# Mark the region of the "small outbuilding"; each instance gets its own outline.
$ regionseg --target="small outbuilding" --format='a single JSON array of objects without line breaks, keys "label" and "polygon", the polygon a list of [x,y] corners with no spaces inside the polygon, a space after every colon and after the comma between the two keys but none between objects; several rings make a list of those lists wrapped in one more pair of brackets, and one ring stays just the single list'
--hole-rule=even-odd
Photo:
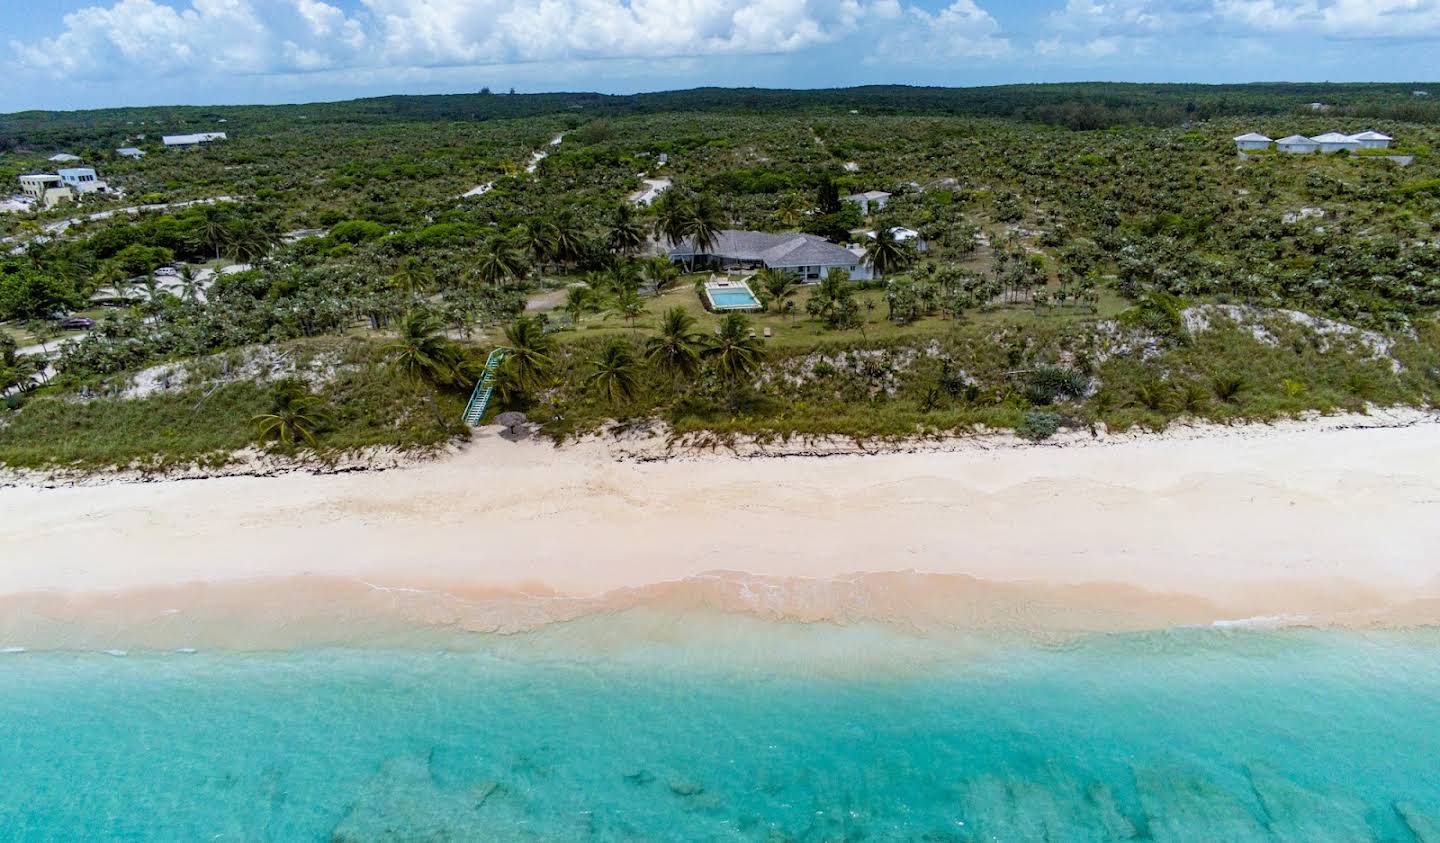
[{"label": "small outbuilding", "polygon": [[58,154],[51,156],[48,160],[55,163],[69,163],[81,161],[81,157],[67,153],[58,153]]},{"label": "small outbuilding", "polygon": [[1313,138],[1312,140],[1319,145],[1319,151],[1323,153],[1328,154],[1344,151],[1354,152],[1362,148],[1359,141],[1348,135],[1336,132],[1330,132]]},{"label": "small outbuilding", "polygon": [[1297,135],[1292,135],[1275,142],[1280,152],[1292,154],[1311,154],[1320,151],[1320,143],[1308,137]]},{"label": "small outbuilding", "polygon": [[168,148],[193,148],[206,145],[215,142],[229,140],[225,132],[208,132],[182,135],[162,136],[162,142]]},{"label": "small outbuilding", "polygon": [[1252,132],[1238,136],[1233,139],[1239,151],[1257,151],[1268,150],[1274,141],[1267,136],[1259,133]]},{"label": "small outbuilding", "polygon": [[120,157],[136,159],[143,158],[146,154],[143,150],[133,147],[120,148],[115,150],[115,154]]}]

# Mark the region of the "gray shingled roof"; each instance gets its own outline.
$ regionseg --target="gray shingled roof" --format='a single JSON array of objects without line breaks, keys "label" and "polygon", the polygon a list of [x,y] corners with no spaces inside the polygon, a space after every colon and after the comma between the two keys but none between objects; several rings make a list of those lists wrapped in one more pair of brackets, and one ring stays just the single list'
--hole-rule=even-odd
[{"label": "gray shingled roof", "polygon": [[[761,232],[725,230],[716,239],[716,245],[707,253],[712,257],[739,261],[758,262],[772,268],[811,266],[856,266],[860,259],[852,252],[815,235],[800,233],[773,234]],[[671,252],[671,257],[683,257],[696,254],[691,241],[681,244]]]}]

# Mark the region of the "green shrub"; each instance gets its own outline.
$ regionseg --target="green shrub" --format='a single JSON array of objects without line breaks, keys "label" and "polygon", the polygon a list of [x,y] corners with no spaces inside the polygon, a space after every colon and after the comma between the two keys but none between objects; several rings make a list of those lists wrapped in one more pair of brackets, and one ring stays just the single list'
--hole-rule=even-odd
[{"label": "green shrub", "polygon": [[1059,413],[1045,411],[1032,411],[1026,413],[1023,420],[1016,433],[1023,438],[1033,442],[1039,442],[1047,440],[1054,436],[1061,426],[1063,419]]}]

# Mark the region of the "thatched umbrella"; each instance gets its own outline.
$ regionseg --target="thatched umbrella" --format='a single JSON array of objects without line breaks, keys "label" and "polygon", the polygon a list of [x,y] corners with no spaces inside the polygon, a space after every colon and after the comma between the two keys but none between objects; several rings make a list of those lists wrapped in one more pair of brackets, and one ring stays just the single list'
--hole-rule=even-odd
[{"label": "thatched umbrella", "polygon": [[526,428],[528,420],[525,414],[518,412],[511,411],[499,414],[495,419],[495,423],[506,429],[501,434],[513,437],[522,437],[528,432]]}]

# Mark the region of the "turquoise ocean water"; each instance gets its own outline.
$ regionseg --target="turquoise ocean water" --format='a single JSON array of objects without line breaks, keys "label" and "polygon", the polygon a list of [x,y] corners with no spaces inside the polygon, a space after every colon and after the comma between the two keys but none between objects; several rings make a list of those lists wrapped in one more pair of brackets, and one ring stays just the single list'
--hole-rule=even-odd
[{"label": "turquoise ocean water", "polygon": [[[1058,645],[1008,639],[954,641],[911,636],[895,669],[846,671],[845,651],[884,646],[885,630],[786,625],[787,656],[769,662],[761,626],[745,632],[751,652],[733,659],[683,638],[600,654],[524,636],[479,641],[466,650],[321,650],[281,653],[12,653],[0,656],[0,838],[7,841],[734,840],[791,841],[888,840],[1431,841],[1440,833],[1440,632],[1351,632],[1196,629],[1084,637]],[[797,657],[812,637],[826,664],[809,671]]]}]

